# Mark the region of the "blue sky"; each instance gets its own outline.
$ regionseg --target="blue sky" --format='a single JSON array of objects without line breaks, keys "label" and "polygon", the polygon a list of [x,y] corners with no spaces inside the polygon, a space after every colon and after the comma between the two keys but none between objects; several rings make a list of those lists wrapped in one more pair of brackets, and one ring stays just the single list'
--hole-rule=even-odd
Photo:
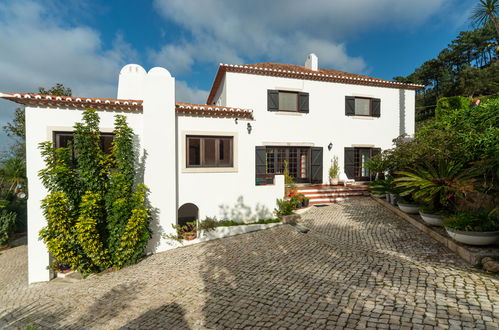
[{"label": "blue sky", "polygon": [[[127,63],[139,63],[147,70],[155,66],[166,67],[177,79],[177,100],[204,104],[219,63],[237,64],[263,62],[277,62],[303,65],[307,54],[313,52],[318,55],[320,67],[331,68],[389,79],[395,76],[409,74],[425,61],[432,58],[463,30],[468,29],[468,17],[477,0],[272,0],[239,1],[235,0],[153,0],[149,1],[123,0],[100,1],[96,0],[0,0],[0,92],[35,92],[39,86],[50,87],[59,82],[73,89],[73,95],[93,97],[116,97],[117,78],[120,68]],[[0,127],[12,119],[16,104],[1,100],[0,105]],[[7,150],[12,142],[1,131],[0,136],[0,150]]]}]

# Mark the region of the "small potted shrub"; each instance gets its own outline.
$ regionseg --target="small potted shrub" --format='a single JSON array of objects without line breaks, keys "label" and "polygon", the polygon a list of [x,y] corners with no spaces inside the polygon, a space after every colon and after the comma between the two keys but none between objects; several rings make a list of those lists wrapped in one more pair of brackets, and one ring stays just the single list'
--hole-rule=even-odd
[{"label": "small potted shrub", "polygon": [[337,156],[333,156],[331,163],[331,167],[329,169],[329,177],[330,185],[338,185],[339,181],[340,168],[339,165],[338,158]]},{"label": "small potted shrub", "polygon": [[197,229],[198,231],[197,224],[197,220],[190,222],[186,222],[185,225],[172,225],[173,228],[176,229],[178,238],[180,239],[191,240],[195,239],[197,236]]},{"label": "small potted shrub", "polygon": [[309,198],[305,197],[303,197],[302,203],[303,207],[308,207],[309,205]]},{"label": "small potted shrub", "polygon": [[448,210],[456,207],[458,201],[464,199],[467,193],[474,191],[474,180],[470,178],[472,173],[465,169],[463,164],[450,161],[441,161],[436,165],[429,164],[415,168],[414,172],[402,171],[396,173],[402,176],[395,179],[397,189],[402,190],[401,196],[411,196],[415,199],[422,202],[427,205],[420,214],[422,220],[431,225],[439,225],[443,220],[441,216]]},{"label": "small potted shrub", "polygon": [[499,220],[497,212],[497,207],[495,209],[489,212],[482,209],[475,210],[461,211],[445,218],[443,224],[449,236],[453,239],[459,242],[470,245],[490,245],[499,242]]}]

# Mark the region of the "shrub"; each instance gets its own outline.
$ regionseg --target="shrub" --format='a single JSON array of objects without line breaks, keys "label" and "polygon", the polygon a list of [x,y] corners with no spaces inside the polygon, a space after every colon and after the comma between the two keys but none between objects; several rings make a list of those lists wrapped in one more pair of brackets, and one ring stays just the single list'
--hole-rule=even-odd
[{"label": "shrub", "polygon": [[472,98],[461,96],[453,96],[451,97],[445,97],[441,98],[437,101],[437,105],[435,111],[435,115],[437,119],[439,119],[445,116],[454,112],[458,112],[463,111],[469,108],[472,102]]},{"label": "shrub", "polygon": [[83,115],[83,123],[75,124],[74,143],[72,147],[55,149],[49,141],[39,145],[47,167],[38,173],[43,183],[50,193],[43,201],[42,206],[48,225],[40,231],[40,236],[44,241],[55,260],[53,267],[68,266],[85,274],[104,270],[109,267],[120,268],[138,261],[143,255],[150,237],[149,223],[150,219],[150,208],[147,202],[147,188],[141,184],[134,184],[135,176],[135,156],[133,146],[133,132],[128,126],[124,116],[116,116],[112,153],[108,156],[104,154],[100,147],[99,118],[94,109],[87,109]]},{"label": "shrub", "polygon": [[9,244],[11,240],[14,229],[14,228],[16,221],[16,213],[5,210],[0,210],[0,247]]},{"label": "shrub", "polygon": [[463,164],[441,161],[437,167],[429,165],[425,167],[417,167],[413,172],[404,171],[396,172],[400,177],[394,179],[396,187],[402,191],[400,195],[404,197],[411,197],[415,200],[423,202],[430,205],[434,210],[446,209],[456,206],[457,201],[465,198],[466,194],[474,190],[473,181],[469,172],[463,169]]},{"label": "shrub", "polygon": [[479,209],[477,210],[471,210],[459,212],[455,214],[444,219],[443,225],[450,228],[461,231],[474,231],[478,232],[495,231],[499,230],[499,220],[497,214],[497,208],[489,212],[483,209]]},{"label": "shrub", "polygon": [[331,164],[331,166],[329,169],[329,178],[333,178],[333,179],[338,177],[340,173],[340,168],[337,156],[333,156]]},{"label": "shrub", "polygon": [[296,207],[296,206],[295,202],[291,200],[281,199],[276,199],[277,207],[274,211],[277,216],[279,217],[293,214]]}]

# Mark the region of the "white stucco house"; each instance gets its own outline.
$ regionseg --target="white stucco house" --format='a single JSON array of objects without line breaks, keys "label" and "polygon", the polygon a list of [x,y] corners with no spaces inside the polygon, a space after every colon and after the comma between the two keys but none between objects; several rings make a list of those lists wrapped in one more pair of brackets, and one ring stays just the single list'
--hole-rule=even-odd
[{"label": "white stucco house", "polygon": [[46,224],[39,203],[47,194],[37,174],[44,166],[37,144],[49,140],[62,147],[70,136],[75,122],[81,121],[82,109],[96,108],[100,116],[103,141],[111,140],[115,113],[124,114],[137,136],[138,149],[145,162],[144,183],[150,188],[150,203],[157,210],[149,252],[158,252],[168,248],[161,238],[161,233],[172,231],[171,225],[195,217],[202,219],[207,216],[244,221],[271,217],[276,199],[284,196],[283,160],[288,160],[290,173],[301,184],[324,184],[328,182],[328,170],[333,156],[338,156],[346,175],[359,181],[369,180],[371,174],[363,167],[364,161],[381,150],[392,147],[392,139],[402,134],[413,135],[415,125],[415,91],[422,86],[389,81],[318,67],[318,58],[310,53],[304,66],[270,63],[243,65],[220,64],[206,105],[180,103],[175,101],[175,80],[166,69],[156,67],[147,72],[141,66],[133,64],[126,65],[120,72],[117,98],[65,97],[18,93],[0,93],[0,97],[26,106],[26,139],[27,175],[29,184],[28,219],[29,283],[50,280],[48,250],[38,238],[39,230]]}]

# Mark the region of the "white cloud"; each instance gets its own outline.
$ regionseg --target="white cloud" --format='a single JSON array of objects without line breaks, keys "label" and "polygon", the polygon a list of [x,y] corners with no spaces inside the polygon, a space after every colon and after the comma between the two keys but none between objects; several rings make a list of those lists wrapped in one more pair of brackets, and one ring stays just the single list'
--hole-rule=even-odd
[{"label": "white cloud", "polygon": [[39,4],[31,1],[9,1],[0,8],[0,43],[2,47],[0,54],[0,91],[36,91],[39,86],[50,87],[59,82],[71,88],[76,95],[85,95],[111,97],[115,96],[117,76],[121,67],[130,57],[134,57],[135,53],[119,34],[109,49],[104,47],[99,34],[94,30],[84,26],[76,26],[66,27],[59,17],[55,16]]},{"label": "white cloud", "polygon": [[346,42],[357,33],[380,27],[403,30],[412,29],[423,23],[448,0],[365,0],[345,1],[319,0],[306,2],[299,0],[265,0],[243,1],[221,0],[188,1],[182,0],[155,0],[155,6],[163,17],[174,22],[191,33],[192,40],[163,46],[161,50],[151,53],[151,60],[159,60],[168,68],[181,67],[181,72],[185,72],[196,63],[211,62],[243,63],[253,62],[262,59],[303,64],[307,53],[313,52],[318,55],[321,66],[363,73],[367,65],[361,57],[353,57],[348,54]]},{"label": "white cloud", "polygon": [[186,82],[177,80],[175,88],[176,94],[176,101],[181,102],[193,103],[200,104],[205,104],[209,91],[190,87]]}]

